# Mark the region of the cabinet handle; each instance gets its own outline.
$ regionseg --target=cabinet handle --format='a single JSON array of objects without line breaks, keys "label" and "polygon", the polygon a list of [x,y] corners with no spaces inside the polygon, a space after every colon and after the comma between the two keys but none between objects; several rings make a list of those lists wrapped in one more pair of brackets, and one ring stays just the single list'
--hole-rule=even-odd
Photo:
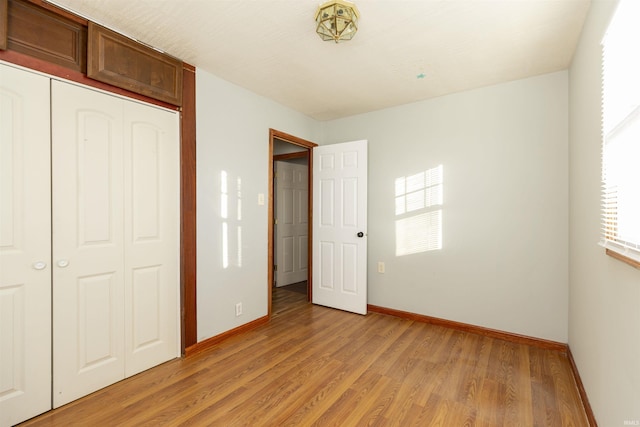
[{"label": "cabinet handle", "polygon": [[65,259],[60,259],[62,260],[57,261],[57,266],[60,268],[64,268],[68,266],[69,265],[69,261]]},{"label": "cabinet handle", "polygon": [[33,263],[32,267],[36,270],[41,270],[45,269],[47,265],[45,262],[41,261]]}]

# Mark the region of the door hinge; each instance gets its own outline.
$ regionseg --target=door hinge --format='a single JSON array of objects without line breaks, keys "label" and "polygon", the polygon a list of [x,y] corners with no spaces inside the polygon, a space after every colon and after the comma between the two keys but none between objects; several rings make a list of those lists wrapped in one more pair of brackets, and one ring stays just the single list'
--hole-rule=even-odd
[{"label": "door hinge", "polygon": [[274,271],[277,271],[277,265],[274,265]]},{"label": "door hinge", "polygon": [[277,218],[274,218],[274,224],[277,225],[278,223],[278,222]]}]

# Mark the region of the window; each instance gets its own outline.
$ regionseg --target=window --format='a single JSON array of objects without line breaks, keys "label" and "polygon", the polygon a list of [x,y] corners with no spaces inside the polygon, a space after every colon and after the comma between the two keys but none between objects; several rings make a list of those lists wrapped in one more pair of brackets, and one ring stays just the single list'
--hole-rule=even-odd
[{"label": "window", "polygon": [[603,129],[602,170],[603,187],[602,200],[602,235],[601,244],[615,255],[621,255],[633,265],[640,267],[640,27],[637,23],[640,12],[640,2],[636,0],[621,0],[603,40]]}]

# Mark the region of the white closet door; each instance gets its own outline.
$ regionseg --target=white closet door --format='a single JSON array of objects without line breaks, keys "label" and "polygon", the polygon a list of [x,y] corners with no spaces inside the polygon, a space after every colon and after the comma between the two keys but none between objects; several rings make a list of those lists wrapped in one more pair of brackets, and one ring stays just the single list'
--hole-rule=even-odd
[{"label": "white closet door", "polygon": [[179,117],[177,113],[127,101],[124,108],[125,128],[125,216],[125,328],[126,376],[132,375],[175,357],[179,356],[179,215]]},{"label": "white closet door", "polygon": [[179,355],[179,117],[177,113],[60,82],[53,82],[53,148],[54,368],[54,403],[56,407]]},{"label": "white closet door", "polygon": [[122,101],[118,98],[53,80],[52,92],[53,264],[53,312],[54,408],[62,405],[124,378],[124,253],[123,196],[123,156]]},{"label": "white closet door", "polygon": [[51,409],[51,277],[50,176],[49,97],[49,78],[6,66],[0,64],[0,321],[0,425],[13,425]]}]

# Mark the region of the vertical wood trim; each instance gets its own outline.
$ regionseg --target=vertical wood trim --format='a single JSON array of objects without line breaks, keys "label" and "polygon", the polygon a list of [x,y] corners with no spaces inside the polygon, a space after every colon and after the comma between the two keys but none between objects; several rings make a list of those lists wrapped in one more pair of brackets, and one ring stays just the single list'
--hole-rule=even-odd
[{"label": "vertical wood trim", "polygon": [[268,276],[268,311],[267,315],[271,319],[272,311],[272,300],[274,272],[273,270],[274,264],[274,192],[274,157],[273,153],[274,145],[274,129],[269,129],[268,178],[269,183],[268,192]]},{"label": "vertical wood trim", "polygon": [[307,292],[307,301],[312,303],[313,283],[312,273],[313,269],[313,197],[313,149],[309,148],[308,153],[309,153],[308,160],[308,219],[308,269]]},{"label": "vertical wood trim", "polygon": [[0,0],[0,50],[7,50],[8,28],[8,0]]},{"label": "vertical wood trim", "polygon": [[197,343],[196,273],[197,269],[196,250],[196,106],[195,67],[184,63],[182,85],[183,99],[181,127],[181,274],[182,320],[182,353],[185,354],[185,349]]},{"label": "vertical wood trim", "polygon": [[272,307],[273,269],[274,261],[274,253],[273,249],[274,243],[274,176],[273,169],[274,157],[273,152],[274,140],[278,139],[307,149],[308,155],[308,231],[308,262],[307,295],[308,301],[311,301],[312,295],[312,269],[313,219],[312,215],[313,209],[313,186],[312,182],[313,172],[313,149],[317,144],[274,129],[269,129],[269,153],[268,178],[269,182],[268,201],[268,316],[271,317]]}]

